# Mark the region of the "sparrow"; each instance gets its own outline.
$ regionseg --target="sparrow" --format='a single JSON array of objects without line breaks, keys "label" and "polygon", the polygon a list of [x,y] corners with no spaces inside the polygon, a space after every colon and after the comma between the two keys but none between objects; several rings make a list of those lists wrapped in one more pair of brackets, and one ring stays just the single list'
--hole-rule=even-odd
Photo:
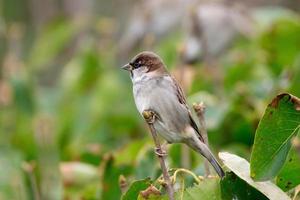
[{"label": "sparrow", "polygon": [[133,94],[135,103],[138,111],[142,115],[143,111],[150,110],[154,112],[158,116],[153,125],[158,134],[169,143],[183,143],[202,155],[211,163],[217,173],[220,177],[224,177],[224,171],[208,147],[204,142],[204,140],[195,122],[192,117],[191,112],[187,104],[185,96],[181,88],[175,79],[170,74],[167,70],[161,58],[153,52],[143,51],[135,56],[130,62],[121,68],[129,71],[133,86]]}]

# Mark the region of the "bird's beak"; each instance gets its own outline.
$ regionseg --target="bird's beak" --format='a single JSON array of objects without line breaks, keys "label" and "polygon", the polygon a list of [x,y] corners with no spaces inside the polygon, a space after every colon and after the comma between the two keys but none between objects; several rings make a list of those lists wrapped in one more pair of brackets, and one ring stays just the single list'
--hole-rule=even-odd
[{"label": "bird's beak", "polygon": [[129,63],[125,65],[121,67],[121,68],[125,70],[132,71],[133,69],[132,65],[130,65]]}]

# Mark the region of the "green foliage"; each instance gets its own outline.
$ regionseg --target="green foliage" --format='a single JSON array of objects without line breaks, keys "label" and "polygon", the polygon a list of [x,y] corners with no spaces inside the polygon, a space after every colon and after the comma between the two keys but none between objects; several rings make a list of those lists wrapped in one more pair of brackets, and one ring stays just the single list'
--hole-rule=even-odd
[{"label": "green foliage", "polygon": [[270,27],[269,30],[264,33],[261,37],[261,43],[262,47],[267,53],[267,61],[270,66],[271,72],[272,70],[274,74],[279,75],[284,68],[286,66],[290,67],[297,56],[299,56],[300,50],[300,36],[299,38],[300,30],[300,21],[298,17],[292,20],[288,19],[277,20],[277,23]]},{"label": "green foliage", "polygon": [[45,67],[45,65],[49,65],[54,58],[60,54],[74,36],[75,30],[73,25],[69,22],[59,19],[48,25],[42,33],[38,36],[36,41],[32,48],[31,53],[29,56],[29,65],[34,69],[39,69]]},{"label": "green foliage", "polygon": [[193,186],[194,187],[187,188],[182,194],[180,191],[178,192],[177,193],[176,199],[193,200],[221,200],[221,193],[220,189],[219,180],[218,178],[213,178],[209,179],[206,179],[202,181],[198,184]]},{"label": "green foliage", "polygon": [[287,157],[285,165],[283,167],[279,173],[276,178],[276,183],[282,190],[287,191],[295,187],[300,184],[300,158],[296,151],[292,148],[290,151],[288,156]]},{"label": "green foliage", "polygon": [[[59,15],[51,16],[46,23],[35,25],[49,17],[46,12],[41,19],[28,14],[32,6],[27,0],[18,5],[16,0],[2,0],[0,4],[4,17],[0,14],[0,70],[0,183],[0,199],[38,199],[37,195],[44,197],[56,197],[62,199],[96,199],[111,200],[120,199],[122,192],[119,183],[120,174],[124,175],[132,184],[124,184],[129,189],[123,195],[123,199],[157,200],[168,199],[166,192],[161,183],[161,172],[157,158],[153,151],[154,146],[144,122],[137,112],[132,95],[131,82],[127,73],[119,69],[116,36],[120,35],[114,31],[117,19],[104,18],[98,14],[74,19],[61,8]],[[193,199],[276,199],[272,194],[279,195],[279,200],[288,199],[284,192],[291,195],[300,182],[300,160],[296,142],[291,143],[299,125],[299,112],[287,94],[280,97],[277,108],[271,105],[267,107],[268,100],[283,91],[300,97],[300,36],[299,14],[288,15],[276,10],[276,20],[271,20],[275,16],[261,12],[259,22],[266,23],[256,37],[238,40],[218,58],[214,59],[213,66],[198,63],[186,69],[191,73],[186,90],[189,104],[201,101],[207,106],[205,116],[210,146],[214,153],[223,150],[242,156],[228,155],[221,158],[230,171],[223,180],[214,177],[198,179],[198,175],[204,175],[204,159],[197,153],[189,151],[190,162],[185,163],[181,144],[168,145],[167,165],[172,169],[169,174],[184,166],[188,166],[197,179],[181,175],[175,184],[177,200]],[[180,66],[180,48],[185,33],[179,30],[169,34],[150,49],[154,50],[163,58],[170,72]],[[241,158],[249,158],[252,150],[250,166],[255,182],[250,175],[249,163]],[[40,117],[45,115],[49,118],[41,122]],[[255,180],[269,180],[264,183]],[[275,180],[278,187],[270,181]],[[262,22],[265,16],[269,20]]]},{"label": "green foliage", "polygon": [[[30,199],[27,192],[26,193],[25,175],[22,171],[21,167],[22,165],[22,156],[16,151],[12,149],[5,147],[1,147],[0,150],[0,169],[3,173],[0,173],[0,198],[3,199],[15,199],[19,198],[19,195],[22,195],[22,198],[26,199]],[[20,189],[17,193],[15,190],[16,187]]]},{"label": "green foliage", "polygon": [[[101,168],[102,178],[102,193],[100,199],[104,199],[111,200],[118,199],[121,195],[121,193],[118,182],[119,182],[119,176],[120,174],[124,174],[125,176],[130,172],[130,168],[125,166],[119,166],[115,165],[113,156],[107,155],[109,156],[105,156],[104,161],[102,164]],[[131,195],[131,191],[127,191],[129,192],[129,196]],[[137,186],[137,188],[143,189],[141,187]],[[135,189],[134,191],[138,190],[139,189]],[[139,184],[134,184],[137,185]]]},{"label": "green foliage", "polygon": [[[234,192],[242,199],[251,199],[254,197],[260,199],[276,199],[287,200],[290,198],[283,191],[270,181],[260,182],[255,182],[250,176],[250,166],[248,162],[244,159],[240,157],[226,152],[221,152],[223,153],[219,153],[219,156],[223,162],[225,166],[229,168],[234,174],[227,174],[224,180],[222,180],[222,195],[224,195],[225,199],[230,199],[235,196]],[[239,188],[240,190],[236,190]]]},{"label": "green foliage", "polygon": [[127,192],[123,195],[121,199],[124,200],[138,199],[137,198],[138,196],[140,191],[144,190],[150,186],[152,182],[151,182],[150,178],[146,178],[146,179],[134,181],[129,188]]},{"label": "green foliage", "polygon": [[260,192],[251,186],[247,184],[247,182],[243,180],[236,175],[232,172],[226,174],[225,178],[221,181],[222,199],[225,200],[239,199],[244,200],[250,200],[255,199],[266,200],[269,199]]},{"label": "green foliage", "polygon": [[300,105],[300,100],[296,97],[292,96],[288,94],[282,94],[274,98],[267,108],[263,117],[258,126],[256,133],[253,149],[251,156],[251,175],[254,179],[259,180],[267,180],[272,178],[276,176],[276,175],[282,167],[285,161],[291,146],[291,138],[298,132],[300,125],[300,113],[299,109]]}]

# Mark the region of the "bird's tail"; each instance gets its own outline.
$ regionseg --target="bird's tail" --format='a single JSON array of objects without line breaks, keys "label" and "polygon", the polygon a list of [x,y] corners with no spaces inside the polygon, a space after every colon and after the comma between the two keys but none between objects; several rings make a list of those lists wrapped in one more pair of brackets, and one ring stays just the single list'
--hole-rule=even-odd
[{"label": "bird's tail", "polygon": [[225,176],[225,173],[222,168],[218,162],[215,157],[207,146],[206,144],[205,144],[201,141],[200,140],[196,141],[193,139],[194,140],[189,140],[186,144],[205,157],[210,163],[212,165],[219,176],[221,178]]}]

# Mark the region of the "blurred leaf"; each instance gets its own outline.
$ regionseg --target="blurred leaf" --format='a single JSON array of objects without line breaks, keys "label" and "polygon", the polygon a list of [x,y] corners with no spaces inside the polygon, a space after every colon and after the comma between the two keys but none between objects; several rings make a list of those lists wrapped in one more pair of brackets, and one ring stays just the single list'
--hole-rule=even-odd
[{"label": "blurred leaf", "polygon": [[292,136],[296,134],[300,124],[300,100],[296,97],[289,94],[280,94],[272,100],[272,101],[268,106],[263,117],[260,122],[256,131],[255,140],[251,157],[251,177],[257,180],[267,180],[272,178],[276,176],[279,171],[282,167],[285,161],[291,145],[290,141]]},{"label": "blurred leaf", "polygon": [[64,162],[60,164],[60,169],[64,183],[68,185],[72,185],[83,186],[88,183],[94,182],[99,180],[99,173],[98,168],[92,165],[84,163],[76,162]]},{"label": "blurred leaf", "polygon": [[96,52],[94,48],[90,49],[84,53],[80,61],[81,61],[80,65],[82,69],[81,72],[79,79],[78,78],[77,83],[79,90],[80,91],[90,89],[93,85],[94,87],[97,80],[97,79],[101,73],[100,63],[101,65],[101,63],[99,59],[99,55]]},{"label": "blurred leaf", "polygon": [[158,178],[156,177],[160,175],[159,172],[159,167],[157,158],[154,152],[154,147],[149,145],[145,145],[141,150],[137,158],[136,162],[137,162],[134,170],[135,174],[136,177],[139,178],[149,177],[153,179]]},{"label": "blurred leaf", "polygon": [[188,101],[191,105],[196,102],[200,102],[203,101],[206,107],[205,113],[205,117],[206,123],[208,129],[211,129],[219,127],[220,123],[221,123],[225,116],[226,112],[228,112],[228,101],[224,101],[224,99],[221,99],[214,95],[205,91],[199,91],[188,97]]},{"label": "blurred leaf", "polygon": [[138,154],[145,144],[145,140],[135,140],[137,141],[133,141],[129,143],[128,144],[128,145],[123,148],[115,153],[116,154],[115,158],[116,157],[115,161],[117,165],[126,164],[130,165],[134,165],[135,162],[138,155]]},{"label": "blurred leaf", "polygon": [[275,22],[281,19],[290,19],[297,18],[297,14],[295,13],[291,10],[287,8],[276,6],[264,6],[262,7],[258,7],[254,10],[252,12],[255,20],[262,29],[264,29],[268,28],[274,24],[274,22]]},{"label": "blurred leaf", "polygon": [[181,148],[184,146],[181,144],[171,144],[173,145],[169,145],[168,153],[168,157],[170,160],[171,164],[169,165],[174,166],[178,167],[181,166],[181,151],[182,153]]},{"label": "blurred leaf", "polygon": [[289,90],[288,91],[292,94],[297,95],[295,96],[300,96],[300,77],[299,79],[300,75],[300,55],[299,55],[297,60],[296,61],[294,66],[294,70],[290,73],[292,73],[292,78],[290,82]]},{"label": "blurred leaf", "polygon": [[162,40],[157,48],[156,52],[163,58],[164,58],[164,62],[169,70],[170,69],[175,65],[178,57],[178,47],[181,36],[180,32],[174,32],[172,35],[164,40]]},{"label": "blurred leaf", "polygon": [[22,158],[21,154],[12,149],[4,147],[0,147],[0,172],[1,170],[0,177],[0,199],[19,199],[21,196],[23,200],[29,199],[29,194],[30,194],[29,190],[33,189],[29,187],[33,186],[31,185],[26,185],[24,174],[21,168],[22,162]]},{"label": "blurred leaf", "polygon": [[[220,159],[223,161],[224,165],[230,169],[236,176],[231,175],[227,173],[227,177],[224,180],[222,187],[222,195],[225,195],[226,199],[232,199],[233,195],[231,198],[231,195],[226,193],[231,191],[235,193],[233,185],[226,185],[232,183],[239,184],[243,184],[238,180],[235,179],[238,178],[244,181],[249,185],[253,187],[253,189],[258,191],[253,191],[253,196],[259,195],[260,192],[267,198],[262,199],[283,200],[290,200],[290,198],[281,190],[275,184],[270,181],[260,182],[255,182],[250,176],[250,166],[248,162],[244,159],[236,155],[225,152],[221,152],[219,155]],[[244,193],[241,191],[237,193],[240,195],[245,195],[241,199],[252,199],[248,197],[249,193],[246,192],[251,190],[249,186],[243,185],[247,187],[244,189]],[[230,191],[226,191],[228,188]],[[252,197],[252,194],[249,196]],[[260,199],[262,198],[257,198]]]},{"label": "blurred leaf", "polygon": [[201,181],[200,184],[194,186],[186,189],[183,193],[183,195],[179,190],[176,194],[176,199],[181,200],[181,199],[188,200],[221,200],[221,194],[219,182],[220,181],[219,178],[208,178]]},{"label": "blurred leaf", "polygon": [[[238,142],[245,144],[249,146],[251,145],[254,138],[254,132],[255,128],[253,125],[255,121],[252,116],[254,107],[254,100],[250,98],[250,94],[244,90],[240,95],[234,95],[234,99],[228,99],[231,103],[226,114],[223,118],[222,122],[218,128],[218,131],[222,133],[219,137],[219,142],[222,141],[228,143],[233,141]],[[226,135],[226,137],[223,136]]]},{"label": "blurred leaf", "polygon": [[127,192],[123,195],[121,199],[124,200],[132,200],[137,199],[140,192],[140,191],[144,190],[150,186],[152,182],[150,178],[145,178],[147,179],[138,180],[133,182],[130,186]]},{"label": "blurred leaf", "polygon": [[234,142],[231,143],[227,145],[222,147],[222,151],[225,151],[236,155],[244,158],[247,160],[251,159],[250,158],[250,151],[248,146],[244,144],[238,143],[232,143]]},{"label": "blurred leaf", "polygon": [[123,166],[116,166],[114,162],[114,158],[112,155],[108,154],[109,155],[105,155],[100,166],[100,170],[102,179],[101,180],[102,186],[102,190],[101,199],[110,200],[112,200],[119,199],[121,195],[121,191],[119,187],[119,178],[120,174],[128,175],[131,171],[131,167]]},{"label": "blurred leaf", "polygon": [[290,151],[285,164],[282,169],[278,175],[276,179],[276,183],[282,190],[287,191],[291,189],[300,184],[300,160],[299,156],[295,150],[295,149],[292,148]]},{"label": "blurred leaf", "polygon": [[48,64],[65,49],[67,44],[74,36],[75,31],[75,27],[69,22],[59,19],[58,19],[46,27],[37,38],[33,46],[31,53],[29,57],[29,63],[32,67],[36,69]]},{"label": "blurred leaf", "polygon": [[[30,19],[30,17],[28,17],[28,11],[27,9],[23,9],[27,7],[27,1],[18,2],[18,0],[4,0],[0,2],[1,10],[0,14],[2,14],[5,19],[6,22],[14,23],[18,22],[21,23]],[[15,5],[19,3],[20,3],[19,6],[17,6]]]},{"label": "blurred leaf", "polygon": [[300,54],[300,23],[299,16],[291,19],[283,19],[279,20],[275,23],[273,25],[270,29],[261,36],[261,44],[262,48],[266,50],[268,54],[267,60],[270,65],[271,69],[275,75],[279,75],[285,66],[291,66],[295,60],[296,56]]},{"label": "blurred leaf", "polygon": [[16,105],[17,109],[20,113],[32,114],[34,110],[34,97],[32,87],[26,81],[22,80],[14,79],[16,80],[12,80],[12,84],[13,88],[15,105]]},{"label": "blurred leaf", "polygon": [[224,86],[226,90],[231,91],[236,85],[241,83],[243,82],[247,82],[253,78],[253,74],[254,66],[253,68],[255,58],[253,54],[248,54],[249,50],[241,51],[240,47],[238,50],[231,52],[231,56],[233,60],[229,60],[227,64],[229,66],[225,66],[225,70],[224,75],[225,75],[224,80]]}]

